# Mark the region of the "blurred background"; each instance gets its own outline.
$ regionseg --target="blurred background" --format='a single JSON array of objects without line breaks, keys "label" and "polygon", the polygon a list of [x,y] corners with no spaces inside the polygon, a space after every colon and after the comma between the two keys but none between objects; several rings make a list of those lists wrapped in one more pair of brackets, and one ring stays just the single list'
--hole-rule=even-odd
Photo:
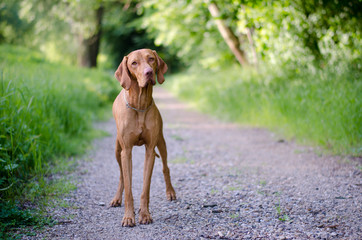
[{"label": "blurred background", "polygon": [[292,140],[315,147],[320,154],[335,154],[360,159],[362,155],[362,54],[362,4],[361,0],[288,0],[282,1],[202,0],[0,0],[0,7],[0,237],[12,237],[10,229],[28,225],[42,226],[49,224],[49,217],[44,209],[75,187],[67,178],[68,172],[75,168],[74,155],[85,153],[92,139],[106,134],[93,128],[94,121],[111,119],[111,104],[121,89],[113,74],[124,55],[136,49],[147,48],[155,49],[169,66],[164,87],[199,110],[215,116],[220,119],[250,126],[268,128],[277,134],[281,139]]},{"label": "blurred background", "polygon": [[0,42],[25,46],[41,50],[50,60],[87,67],[96,67],[113,69],[120,61],[122,57],[134,49],[147,47],[157,49],[175,71],[182,67],[198,65],[207,68],[218,68],[222,66],[234,64],[238,61],[247,64],[284,64],[291,63],[306,64],[316,61],[320,66],[337,63],[342,60],[356,64],[360,61],[361,49],[360,35],[361,31],[361,1],[357,0],[330,1],[322,0],[257,1],[230,0],[226,1],[197,0],[161,1],[147,0],[142,1],[128,0],[2,0],[0,4]]}]

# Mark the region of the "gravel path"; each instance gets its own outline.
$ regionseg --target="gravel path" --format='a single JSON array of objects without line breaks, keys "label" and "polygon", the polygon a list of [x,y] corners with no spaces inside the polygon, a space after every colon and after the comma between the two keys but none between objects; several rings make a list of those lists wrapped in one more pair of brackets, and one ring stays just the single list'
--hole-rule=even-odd
[{"label": "gravel path", "polygon": [[[155,223],[148,225],[137,224],[133,229],[120,226],[125,207],[111,208],[107,207],[117,189],[119,170],[114,155],[114,146],[116,130],[114,120],[97,125],[105,130],[112,135],[94,142],[94,150],[90,155],[91,161],[81,161],[78,188],[68,200],[70,207],[54,210],[54,214],[60,223],[33,238],[51,239],[362,239],[362,188],[361,159],[324,156],[311,149],[281,139],[264,129],[242,127],[234,124],[224,123],[192,111],[161,88],[156,88],[154,92],[155,99],[163,117],[165,138],[167,143],[172,182],[178,197],[177,201],[167,202],[165,195],[165,187],[160,159],[156,159],[151,186],[150,210]],[[133,153],[133,191],[135,202],[135,209],[138,209],[142,185],[144,147],[135,147]]]}]

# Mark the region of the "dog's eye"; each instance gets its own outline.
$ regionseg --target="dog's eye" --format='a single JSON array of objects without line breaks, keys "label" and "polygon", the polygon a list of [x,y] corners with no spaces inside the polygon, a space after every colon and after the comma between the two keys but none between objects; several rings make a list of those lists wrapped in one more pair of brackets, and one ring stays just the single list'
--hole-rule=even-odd
[{"label": "dog's eye", "polygon": [[137,62],[135,60],[133,63],[132,61],[132,66],[136,66],[137,64]]},{"label": "dog's eye", "polygon": [[154,62],[155,59],[152,57],[150,57],[149,60],[149,62]]}]

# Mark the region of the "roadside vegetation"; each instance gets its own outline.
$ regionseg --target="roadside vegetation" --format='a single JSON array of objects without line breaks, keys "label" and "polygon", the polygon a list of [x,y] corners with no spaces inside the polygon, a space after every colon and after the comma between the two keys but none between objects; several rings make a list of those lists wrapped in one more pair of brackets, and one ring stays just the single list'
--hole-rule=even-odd
[{"label": "roadside vegetation", "polygon": [[337,67],[317,68],[310,72],[296,67],[292,68],[274,69],[266,67],[259,71],[251,69],[227,68],[220,71],[211,71],[190,70],[186,73],[172,75],[167,87],[181,98],[189,102],[202,111],[216,116],[221,119],[259,127],[267,127],[289,139],[296,139],[299,143],[323,147],[328,153],[358,156],[362,154],[361,140],[362,132],[362,105],[361,96],[362,88],[361,73],[352,64],[341,69]]},{"label": "roadside vegetation", "polygon": [[[97,119],[110,117],[110,113],[105,113],[104,108],[111,108],[110,104],[117,93],[118,85],[111,75],[97,70],[90,70],[67,66],[57,63],[49,63],[39,52],[8,45],[0,45],[0,111],[0,174],[0,190],[1,201],[0,228],[1,232],[19,224],[32,224],[39,221],[32,218],[29,211],[22,211],[18,206],[33,205],[37,208],[42,207],[37,202],[45,202],[49,196],[56,196],[74,187],[70,183],[64,182],[67,172],[72,163],[69,157],[73,155],[83,153],[93,138],[102,134],[92,129],[92,122]],[[57,180],[51,180],[52,174],[58,174]]]},{"label": "roadside vegetation", "polygon": [[[361,156],[362,152],[362,68],[361,13],[356,10],[362,3],[355,1],[337,1],[333,3],[326,1],[276,1],[272,2],[260,1],[193,1],[194,8],[182,1],[175,2],[162,0],[149,2],[145,11],[144,22],[149,32],[161,43],[176,51],[179,56],[186,60],[187,70],[172,76],[173,81],[169,84],[169,88],[183,99],[194,104],[197,108],[223,119],[256,126],[267,127],[290,139],[294,139],[305,144],[321,147],[331,153]],[[231,63],[230,59],[236,59],[239,64]]]}]

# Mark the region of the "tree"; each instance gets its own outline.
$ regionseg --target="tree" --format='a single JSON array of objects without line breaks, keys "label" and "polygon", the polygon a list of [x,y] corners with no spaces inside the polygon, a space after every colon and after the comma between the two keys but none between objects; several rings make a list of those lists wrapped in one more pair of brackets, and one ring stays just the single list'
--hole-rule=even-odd
[{"label": "tree", "polygon": [[[304,46],[311,51],[317,60],[321,60],[325,57],[321,48],[321,43],[329,31],[334,36],[330,40],[335,44],[340,43],[345,36],[345,34],[357,33],[360,39],[362,16],[362,2],[359,0],[337,0],[333,1],[323,0],[318,1],[314,0],[292,0],[291,4],[295,10],[300,14],[303,23],[301,29],[296,34],[303,39]],[[353,44],[351,38],[347,44]]]},{"label": "tree", "polygon": [[143,10],[143,14],[141,26],[149,35],[155,39],[155,44],[167,46],[169,50],[180,58],[186,66],[196,65],[208,68],[220,68],[225,63],[235,61],[235,57],[228,47],[217,28],[214,21],[211,17],[207,4],[202,0],[181,0],[177,1],[161,0],[157,1],[151,0],[146,0],[142,2]]},{"label": "tree", "polygon": [[[99,52],[102,29],[102,21],[105,9],[104,5],[109,3],[105,0],[56,0],[52,1],[46,0],[42,1],[32,0],[15,0],[13,1],[7,1],[0,5],[0,15],[5,17],[0,19],[0,40],[7,42],[18,42],[32,47],[37,46],[47,51],[50,43],[53,43],[56,53],[70,58],[73,63],[78,59],[78,65],[86,67],[97,67],[97,57]],[[7,31],[7,37],[2,32],[2,25]],[[9,29],[14,29],[12,35],[9,35]],[[28,34],[25,37],[25,29]]]},{"label": "tree", "polygon": [[241,65],[247,65],[248,63],[246,56],[244,51],[240,49],[240,42],[238,38],[233,32],[231,28],[227,26],[223,20],[222,21],[220,11],[217,5],[213,2],[210,3],[208,3],[208,8],[212,16],[215,20],[217,26],[220,33],[231,50]]},{"label": "tree", "polygon": [[19,13],[20,5],[20,1],[16,0],[4,0],[0,5],[0,43],[15,43],[19,41],[31,28],[32,24],[22,20]]},{"label": "tree", "polygon": [[86,37],[82,34],[79,34],[78,38],[79,40],[78,62],[78,66],[79,65],[83,67],[97,67],[97,59],[99,52],[100,48],[100,44],[102,33],[102,22],[104,14],[104,7],[101,3],[95,10],[94,12],[95,18],[95,28],[91,35]]},{"label": "tree", "polygon": [[[362,2],[358,0],[290,0],[286,1],[238,0],[181,0],[175,1],[163,0],[49,0],[4,0],[0,5],[0,42],[15,43],[33,47],[38,46],[51,57],[58,55],[56,59],[88,67],[97,67],[97,56],[100,51],[106,52],[115,63],[125,54],[136,48],[151,47],[161,51],[168,47],[162,54],[171,59],[180,58],[187,67],[196,65],[208,68],[218,68],[235,63],[236,59],[241,63],[261,61],[274,64],[281,64],[294,62],[306,64],[317,61],[320,66],[330,63],[335,63],[344,58],[358,62],[362,53],[361,28],[362,16]],[[253,55],[253,60],[246,58]]]}]

